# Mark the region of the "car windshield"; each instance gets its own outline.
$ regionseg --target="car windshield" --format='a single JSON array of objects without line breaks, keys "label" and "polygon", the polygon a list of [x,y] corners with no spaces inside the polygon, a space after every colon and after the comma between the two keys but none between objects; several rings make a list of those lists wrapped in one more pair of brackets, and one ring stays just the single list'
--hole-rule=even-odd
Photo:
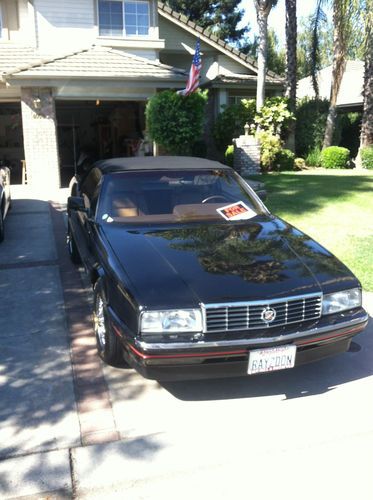
[{"label": "car windshield", "polygon": [[132,171],[107,174],[103,183],[97,213],[98,220],[108,223],[118,222],[133,223],[163,223],[205,221],[233,221],[251,218],[264,212],[262,205],[254,198],[246,184],[239,176],[232,171],[223,169],[205,170],[186,170],[178,171],[167,170],[147,171]]}]

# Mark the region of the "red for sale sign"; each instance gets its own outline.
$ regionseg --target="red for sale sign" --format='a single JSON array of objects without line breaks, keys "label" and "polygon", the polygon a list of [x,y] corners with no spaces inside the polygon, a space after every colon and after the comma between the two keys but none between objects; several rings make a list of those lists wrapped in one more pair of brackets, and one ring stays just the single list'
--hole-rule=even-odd
[{"label": "red for sale sign", "polygon": [[249,219],[257,215],[251,208],[241,201],[222,207],[218,208],[217,211],[223,218],[230,221],[241,220]]}]

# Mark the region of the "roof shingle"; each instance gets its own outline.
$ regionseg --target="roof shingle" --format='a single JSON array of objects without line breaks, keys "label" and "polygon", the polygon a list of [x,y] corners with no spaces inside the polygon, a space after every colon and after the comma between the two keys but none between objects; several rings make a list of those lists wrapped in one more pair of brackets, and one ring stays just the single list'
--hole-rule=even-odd
[{"label": "roof shingle", "polygon": [[13,57],[13,51],[0,49],[0,71],[3,76],[40,77],[58,78],[62,77],[77,78],[111,78],[152,80],[157,79],[185,79],[186,72],[172,67],[130,54],[121,50],[98,46],[93,46],[89,48],[67,54],[50,56],[38,52],[34,49],[26,48],[22,50],[15,49],[16,57]]},{"label": "roof shingle", "polygon": [[[363,104],[363,99],[364,61],[355,60],[353,61],[347,61],[338,96],[337,103],[337,107],[343,107],[354,106]],[[317,73],[317,77],[319,86],[319,94],[321,98],[330,99],[330,93],[332,74],[332,66],[328,66]],[[299,98],[308,97],[314,99],[315,95],[312,83],[311,77],[309,76],[298,81],[298,87],[297,94]]]}]

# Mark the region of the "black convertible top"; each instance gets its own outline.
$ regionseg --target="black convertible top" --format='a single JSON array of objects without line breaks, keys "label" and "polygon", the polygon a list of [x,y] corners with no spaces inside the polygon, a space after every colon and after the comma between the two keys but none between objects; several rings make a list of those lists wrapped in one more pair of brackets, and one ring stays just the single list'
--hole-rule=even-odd
[{"label": "black convertible top", "polygon": [[231,168],[219,162],[196,157],[174,156],[157,156],[155,157],[129,157],[108,159],[95,162],[93,166],[99,168],[104,173],[118,172],[132,170],[165,170],[212,169],[224,169],[231,170]]}]

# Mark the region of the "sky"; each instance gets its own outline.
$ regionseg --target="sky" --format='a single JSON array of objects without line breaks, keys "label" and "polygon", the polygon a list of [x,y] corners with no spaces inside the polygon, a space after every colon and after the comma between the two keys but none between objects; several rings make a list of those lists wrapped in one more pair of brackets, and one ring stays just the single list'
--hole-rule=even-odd
[{"label": "sky", "polygon": [[[280,46],[285,44],[285,0],[279,0],[277,6],[272,9],[269,18],[269,26],[274,28],[278,37]],[[253,34],[257,34],[256,11],[254,5],[254,0],[241,0],[240,9],[244,10],[244,17],[241,23],[243,25],[249,23],[251,30],[249,34],[250,39]],[[313,13],[315,9],[316,1],[312,0],[302,0],[297,2],[297,14],[298,20],[303,17]]]}]

